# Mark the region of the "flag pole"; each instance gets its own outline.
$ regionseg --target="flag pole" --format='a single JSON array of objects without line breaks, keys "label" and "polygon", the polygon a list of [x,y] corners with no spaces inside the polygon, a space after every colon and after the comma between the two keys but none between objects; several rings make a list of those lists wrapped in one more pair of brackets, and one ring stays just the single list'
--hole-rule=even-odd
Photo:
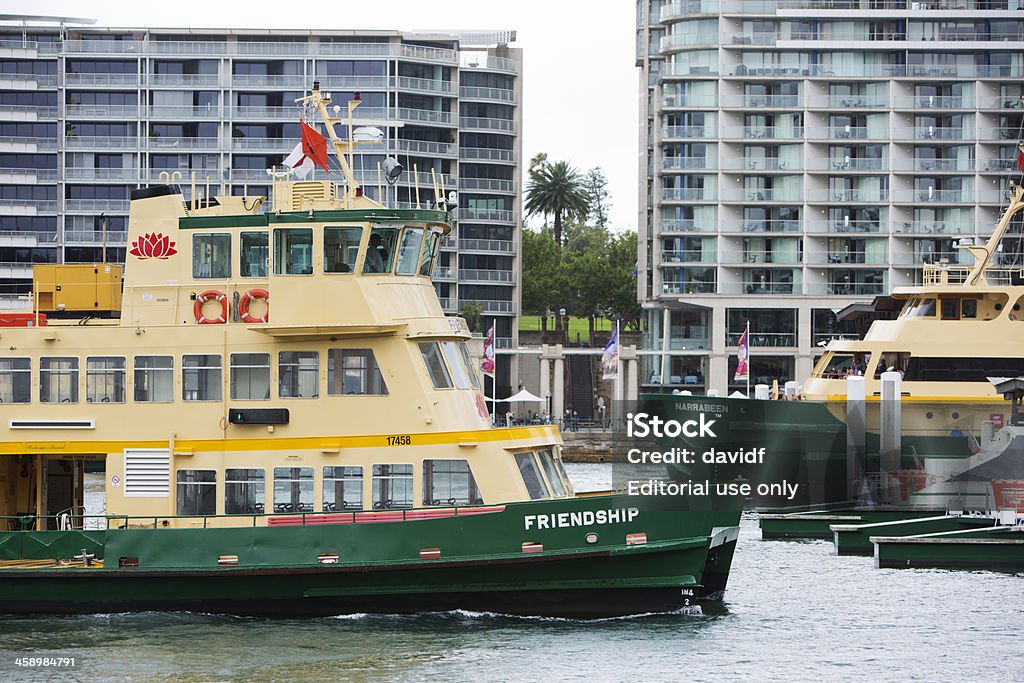
[{"label": "flag pole", "polygon": [[[622,382],[623,378],[622,369],[623,371],[621,354],[622,344],[620,333],[620,320],[617,316],[615,329],[616,349],[616,394],[615,398],[619,405],[617,413],[620,417],[624,417],[623,404],[624,393]],[[616,412],[613,405],[613,417]]]},{"label": "flag pole", "polygon": [[491,411],[492,417],[492,421],[497,427],[496,402],[497,361],[496,344],[496,317],[493,317],[491,326],[492,334],[491,338],[494,366],[492,374],[492,407]]},{"label": "flag pole", "polygon": [[746,353],[747,357],[746,360],[747,364],[746,383],[746,393],[748,400],[750,396],[750,379],[751,369],[750,346],[751,339],[750,338],[750,330],[749,319],[746,324],[746,330],[745,334],[746,340]]}]

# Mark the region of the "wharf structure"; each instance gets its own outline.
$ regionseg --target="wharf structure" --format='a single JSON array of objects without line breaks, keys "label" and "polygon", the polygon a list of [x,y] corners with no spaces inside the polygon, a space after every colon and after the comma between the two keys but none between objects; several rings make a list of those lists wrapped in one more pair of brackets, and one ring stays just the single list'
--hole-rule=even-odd
[{"label": "wharf structure", "polygon": [[699,392],[745,390],[733,381],[738,339],[750,321],[751,383],[804,379],[827,342],[855,331],[835,313],[851,303],[869,301],[897,287],[920,284],[923,264],[971,265],[971,255],[956,248],[960,238],[986,238],[1006,204],[1007,182],[1020,174],[1015,161],[1024,117],[1024,2],[1020,0],[638,0],[635,62],[641,71],[639,296],[647,313],[641,384],[659,390],[663,321],[668,320],[669,367],[664,386]]},{"label": "wharf structure", "polygon": [[[219,194],[222,186],[234,195],[269,195],[272,181],[266,170],[280,164],[300,138],[294,103],[315,79],[340,102],[361,94],[355,124],[376,126],[385,133],[382,144],[361,147],[355,157],[356,174],[369,196],[377,198],[378,166],[390,154],[406,169],[394,187],[384,186],[388,206],[414,208],[417,182],[425,200],[434,181],[459,194],[456,229],[443,241],[435,281],[444,312],[455,315],[476,303],[488,327],[494,320],[499,354],[517,348],[520,265],[522,51],[513,46],[515,31],[447,32],[110,28],[47,24],[24,17],[28,24],[0,24],[0,308],[28,308],[33,263],[124,263],[130,190],[161,182],[160,173],[180,171],[187,192],[193,170],[201,193]],[[517,384],[518,360],[498,364],[497,395],[506,397]],[[319,168],[309,179],[329,179]]]}]

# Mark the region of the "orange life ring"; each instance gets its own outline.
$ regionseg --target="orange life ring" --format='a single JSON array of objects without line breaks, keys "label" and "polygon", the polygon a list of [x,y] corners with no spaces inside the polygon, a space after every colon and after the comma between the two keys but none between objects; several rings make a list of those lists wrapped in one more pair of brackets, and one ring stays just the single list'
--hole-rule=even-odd
[{"label": "orange life ring", "polygon": [[[225,324],[228,308],[225,294],[216,290],[208,290],[197,295],[194,305],[194,316],[198,324]],[[202,310],[205,303],[214,299],[221,304],[221,312],[219,317],[212,318],[208,318],[203,315]]]},{"label": "orange life ring", "polygon": [[[240,299],[238,303],[238,314],[242,321],[249,323],[264,323],[268,321],[269,317],[269,294],[267,290],[255,288],[246,292]],[[260,318],[249,315],[249,307],[253,299],[262,299],[267,305],[267,312]]]}]

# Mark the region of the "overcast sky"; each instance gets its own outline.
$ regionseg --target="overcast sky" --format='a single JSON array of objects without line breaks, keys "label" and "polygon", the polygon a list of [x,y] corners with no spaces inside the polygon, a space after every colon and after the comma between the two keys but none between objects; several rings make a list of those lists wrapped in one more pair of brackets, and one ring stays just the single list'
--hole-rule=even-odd
[{"label": "overcast sky", "polygon": [[147,2],[143,0],[0,0],[0,13],[48,15],[97,19],[97,26],[136,27],[359,29],[415,30],[420,29],[509,29],[517,31],[516,45],[524,50],[523,153],[525,165],[538,152],[547,152],[550,160],[567,160],[582,171],[599,165],[605,170],[612,198],[611,221],[615,228],[636,228],[638,135],[637,70],[634,65],[635,3],[630,0],[539,0],[414,2],[405,0],[372,0],[365,2],[236,2],[185,0]]}]

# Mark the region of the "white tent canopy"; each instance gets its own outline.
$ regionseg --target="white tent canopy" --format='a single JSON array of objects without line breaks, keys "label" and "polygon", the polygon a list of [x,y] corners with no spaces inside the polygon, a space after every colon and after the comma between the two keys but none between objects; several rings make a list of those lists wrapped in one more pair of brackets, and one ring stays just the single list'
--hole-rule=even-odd
[{"label": "white tent canopy", "polygon": [[544,399],[533,394],[526,389],[522,389],[517,393],[505,399],[499,399],[498,402],[539,402],[543,403]]}]

